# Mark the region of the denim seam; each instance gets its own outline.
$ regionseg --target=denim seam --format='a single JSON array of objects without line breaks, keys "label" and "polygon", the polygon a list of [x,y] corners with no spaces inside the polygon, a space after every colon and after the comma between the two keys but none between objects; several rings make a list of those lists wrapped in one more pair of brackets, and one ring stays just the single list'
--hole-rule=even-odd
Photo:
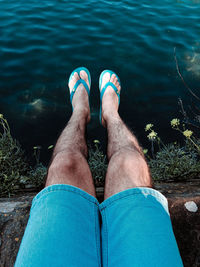
[{"label": "denim seam", "polygon": [[[104,250],[106,253],[106,260],[107,264],[106,267],[108,267],[108,231],[107,224],[106,213],[104,212],[100,215],[102,215],[102,220],[104,218],[105,223],[104,224],[105,228],[104,226],[105,230],[104,231],[104,235],[106,238],[106,245],[107,245],[104,249]],[[103,256],[104,258],[104,255]]]},{"label": "denim seam", "polygon": [[42,192],[42,194],[38,197],[35,198],[37,199],[33,199],[32,208],[35,206],[37,201],[40,200],[41,197],[48,194],[52,192],[60,191],[69,192],[74,194],[78,194],[79,195],[90,202],[91,203],[95,204],[98,208],[99,204],[94,201],[90,200],[90,199],[83,195],[79,192],[72,189],[71,191],[71,188],[66,190],[62,188],[63,189],[59,189],[55,188],[55,189],[47,191],[48,192]]},{"label": "denim seam", "polygon": [[98,248],[97,235],[98,234],[97,231],[97,220],[95,212],[95,205],[94,207],[94,214],[95,228],[95,237],[96,247],[97,255],[98,263],[99,267],[101,266],[100,262],[100,258],[99,249],[101,248]]},{"label": "denim seam", "polygon": [[[133,195],[141,195],[141,192],[137,192],[127,195],[123,196],[119,196],[118,198],[112,200],[106,205],[102,207],[100,207],[101,210],[105,210],[104,209],[115,204],[114,202],[116,202],[118,200],[125,198],[131,197],[131,198],[135,196]],[[163,199],[158,195],[150,193],[147,194],[150,195],[154,197],[156,197],[156,199],[159,199],[162,203],[163,201]]]}]

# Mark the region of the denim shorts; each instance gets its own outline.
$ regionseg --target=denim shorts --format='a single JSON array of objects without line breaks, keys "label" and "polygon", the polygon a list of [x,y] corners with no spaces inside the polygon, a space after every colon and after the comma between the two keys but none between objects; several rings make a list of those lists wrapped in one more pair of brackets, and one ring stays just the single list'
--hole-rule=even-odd
[{"label": "denim shorts", "polygon": [[100,204],[97,199],[80,189],[73,186],[62,184],[56,184],[45,188],[37,194],[33,200],[29,219],[20,247],[16,261],[15,267],[60,267],[64,266],[73,267],[130,267],[134,266],[149,267],[170,267],[176,267],[183,266],[173,231],[170,218],[167,199],[159,192],[153,189],[143,187],[130,189],[123,191],[108,198]]}]

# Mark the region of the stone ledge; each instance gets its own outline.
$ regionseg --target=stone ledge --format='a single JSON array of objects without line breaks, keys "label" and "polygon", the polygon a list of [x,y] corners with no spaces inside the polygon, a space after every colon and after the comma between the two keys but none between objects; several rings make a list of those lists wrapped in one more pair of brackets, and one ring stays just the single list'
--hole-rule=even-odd
[{"label": "stone ledge", "polygon": [[[173,228],[184,264],[185,267],[193,266],[194,267],[200,266],[200,185],[200,181],[195,180],[195,181],[187,183],[156,183],[155,188],[163,193],[168,198],[171,217]],[[32,200],[36,193],[28,193],[25,195],[13,198],[4,198],[0,199],[0,232],[1,230],[0,239],[0,266],[9,267],[13,266],[28,219]],[[102,200],[103,192],[103,188],[97,188],[97,193],[99,200]]]}]

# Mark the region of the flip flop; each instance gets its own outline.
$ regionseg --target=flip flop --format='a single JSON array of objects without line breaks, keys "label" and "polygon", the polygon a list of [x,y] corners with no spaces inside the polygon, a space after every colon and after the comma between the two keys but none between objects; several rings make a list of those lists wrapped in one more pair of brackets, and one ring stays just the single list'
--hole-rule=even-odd
[{"label": "flip flop", "polygon": [[102,81],[104,74],[108,72],[110,75],[110,79],[113,73],[114,74],[115,74],[120,85],[121,86],[120,80],[116,73],[112,72],[114,71],[108,70],[104,70],[101,74],[99,80],[100,99],[100,109],[99,118],[101,125],[102,123],[102,99],[105,92],[108,86],[111,86],[114,90],[118,97],[118,104],[120,104],[120,91],[118,91],[117,87],[111,82],[110,81],[106,83],[102,89],[101,91]]},{"label": "flip flop", "polygon": [[[90,90],[87,84],[84,79],[79,79],[75,84],[70,94],[70,101],[72,105],[72,100],[77,88],[78,88],[78,86],[82,83],[88,94],[88,99],[90,95]],[[76,68],[71,74],[69,78],[68,85],[70,81],[71,81],[72,77],[73,76],[75,72],[77,72],[80,78],[80,71],[83,70],[87,73],[90,87],[91,87],[91,78],[90,73],[88,69],[84,67],[78,67],[80,68]],[[72,106],[72,111],[73,109],[73,104]]]}]

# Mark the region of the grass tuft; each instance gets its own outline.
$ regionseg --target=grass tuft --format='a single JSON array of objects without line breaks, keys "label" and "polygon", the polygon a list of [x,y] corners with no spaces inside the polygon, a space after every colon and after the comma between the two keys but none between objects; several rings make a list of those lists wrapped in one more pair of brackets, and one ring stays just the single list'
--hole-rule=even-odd
[{"label": "grass tuft", "polygon": [[103,185],[104,185],[106,172],[107,170],[107,159],[105,155],[103,153],[100,148],[100,143],[98,140],[94,140],[94,144],[92,146],[90,143],[89,148],[89,152],[88,163],[96,186]]}]

